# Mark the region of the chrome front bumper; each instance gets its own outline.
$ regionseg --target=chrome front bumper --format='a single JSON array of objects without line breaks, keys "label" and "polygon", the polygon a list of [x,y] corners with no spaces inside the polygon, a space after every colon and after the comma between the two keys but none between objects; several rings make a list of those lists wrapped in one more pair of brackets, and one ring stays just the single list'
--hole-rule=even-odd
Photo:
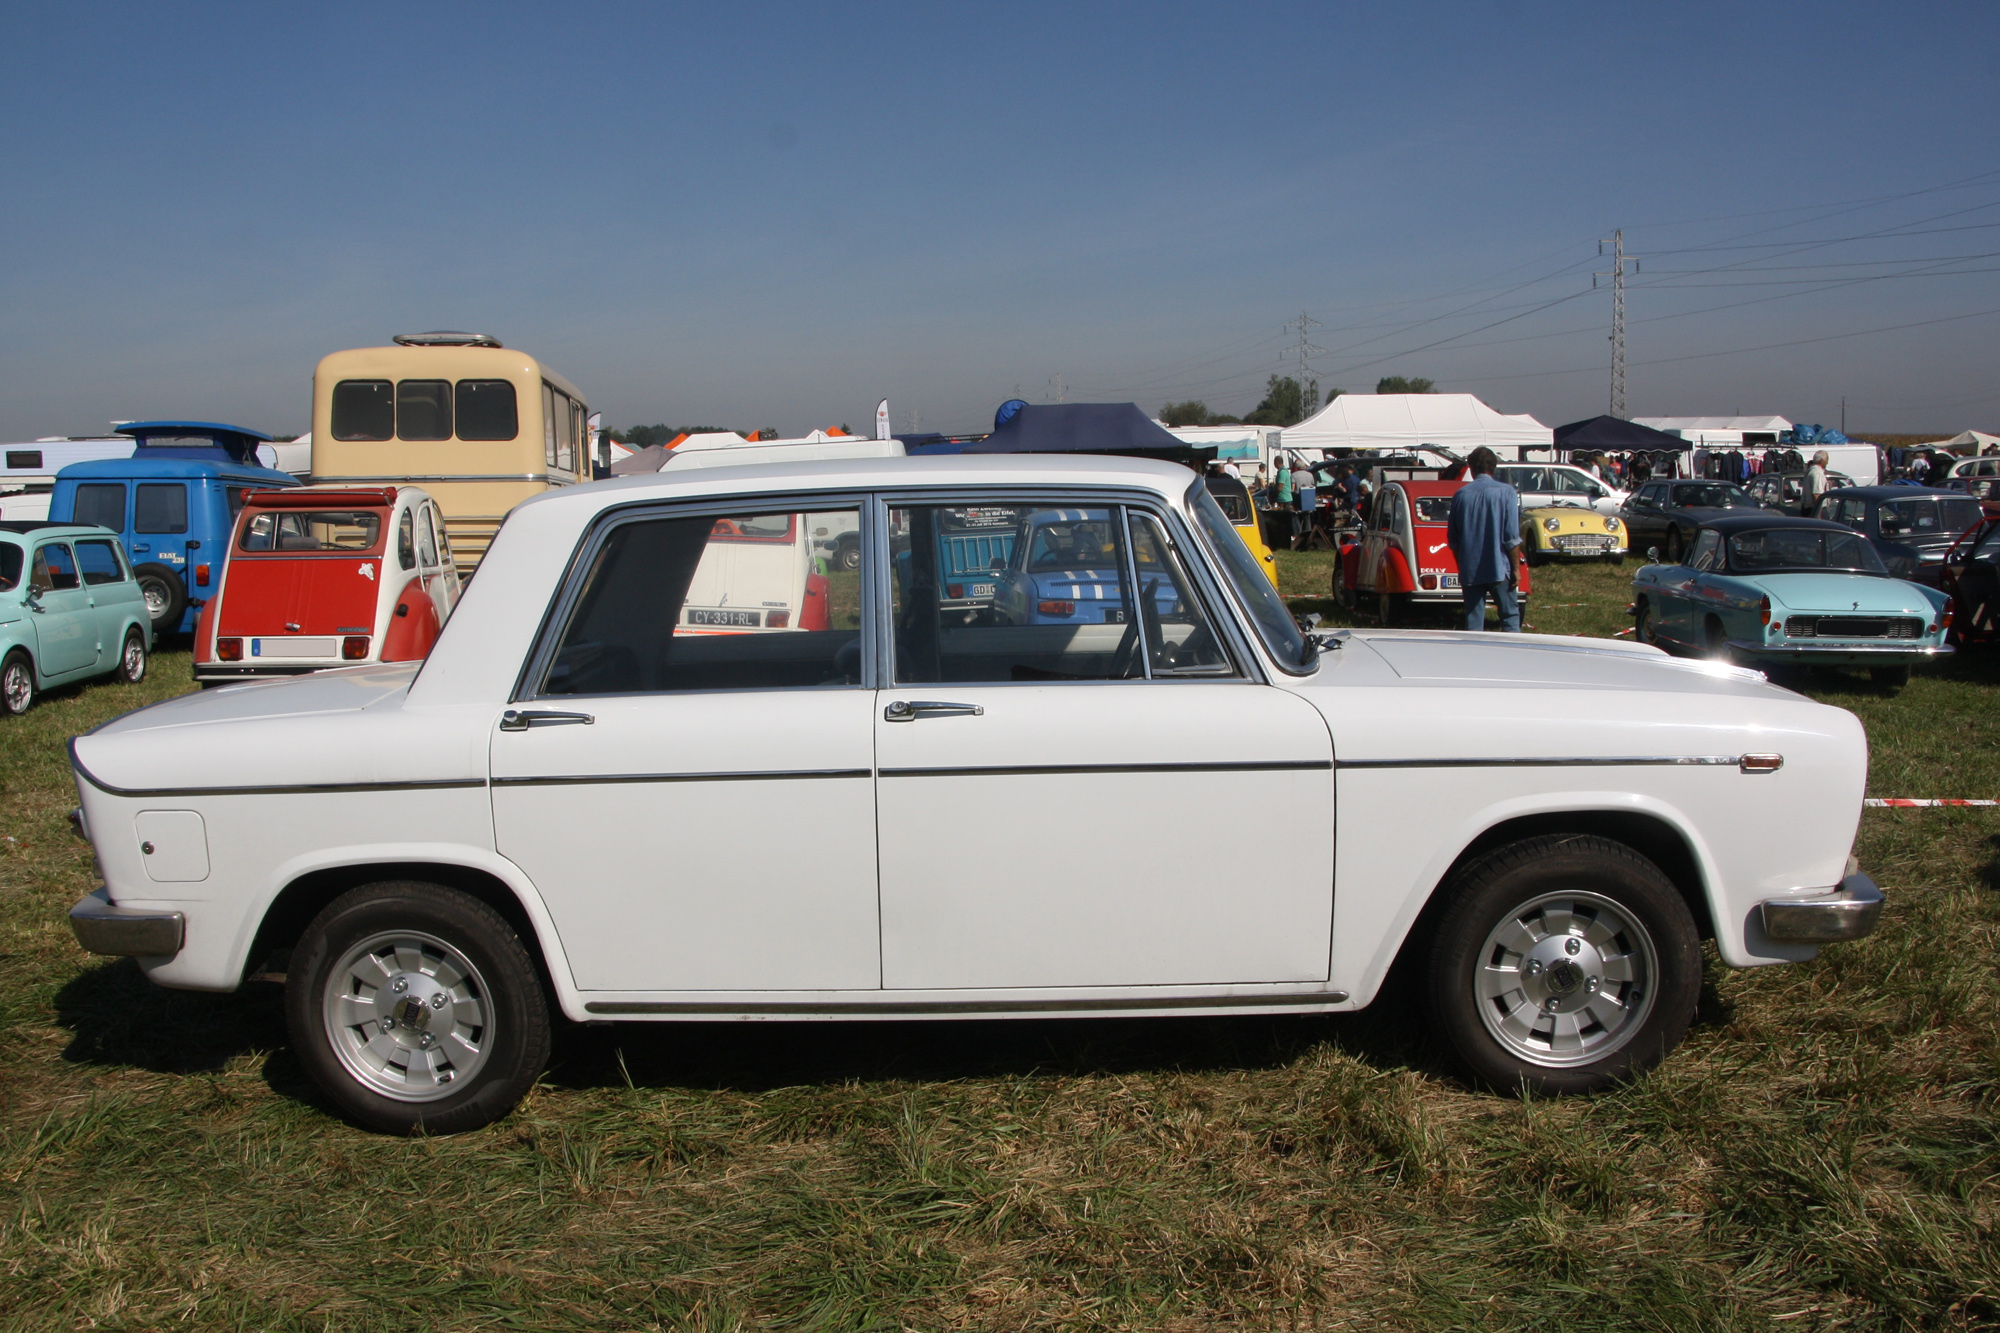
[{"label": "chrome front bumper", "polygon": [[1832,892],[1809,897],[1769,899],[1758,905],[1766,935],[1775,942],[1811,944],[1833,943],[1861,938],[1873,932],[1885,902],[1884,895],[1867,875],[1857,872],[1846,876]]},{"label": "chrome front bumper", "polygon": [[172,957],[178,954],[184,941],[185,918],[181,912],[162,912],[123,908],[112,904],[102,886],[75,904],[68,915],[77,942],[90,953],[113,956]]},{"label": "chrome front bumper", "polygon": [[1847,655],[1861,657],[1885,657],[1917,660],[1955,653],[1953,645],[1922,645],[1913,641],[1845,641],[1837,640],[1792,640],[1776,643],[1763,643],[1752,641],[1729,641],[1729,647],[1747,655],[1786,657]]}]

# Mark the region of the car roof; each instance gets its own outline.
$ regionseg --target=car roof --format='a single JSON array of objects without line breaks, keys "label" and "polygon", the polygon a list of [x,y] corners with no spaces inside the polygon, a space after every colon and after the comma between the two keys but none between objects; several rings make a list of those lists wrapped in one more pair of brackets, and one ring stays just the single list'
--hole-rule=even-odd
[{"label": "car roof", "polygon": [[18,521],[0,521],[0,530],[11,534],[44,536],[57,535],[113,535],[109,529],[100,526],[59,521]]},{"label": "car roof", "polygon": [[1831,531],[1847,533],[1853,531],[1844,525],[1826,520],[1782,515],[1769,511],[1726,516],[1703,521],[1699,526],[1705,530],[1714,530],[1724,535],[1731,535],[1740,531],[1783,528]]},{"label": "car roof", "polygon": [[[252,465],[226,462],[213,459],[183,459],[135,456],[127,458],[85,461],[68,465],[56,474],[57,480],[95,479],[112,480],[173,478],[178,479],[218,478],[289,487],[297,485],[297,479],[289,474]],[[161,449],[153,452],[164,454],[172,451]]]},{"label": "car roof", "polygon": [[1842,499],[1905,499],[1915,497],[1934,496],[1964,499],[1969,498],[1966,492],[1941,488],[1883,485],[1872,486],[1843,488]]}]

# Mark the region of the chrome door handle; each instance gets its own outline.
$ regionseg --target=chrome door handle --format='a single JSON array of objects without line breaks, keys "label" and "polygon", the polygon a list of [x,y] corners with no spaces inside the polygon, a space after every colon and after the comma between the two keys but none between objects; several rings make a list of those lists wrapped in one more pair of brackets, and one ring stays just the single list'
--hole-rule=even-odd
[{"label": "chrome door handle", "polygon": [[503,731],[523,731],[537,725],[567,725],[571,724],[594,725],[595,716],[583,713],[548,710],[510,710],[505,711],[498,727]]},{"label": "chrome door handle", "polygon": [[890,703],[885,709],[884,719],[891,722],[908,722],[924,716],[968,715],[983,716],[984,706],[969,704],[933,701],[906,701],[898,700]]}]

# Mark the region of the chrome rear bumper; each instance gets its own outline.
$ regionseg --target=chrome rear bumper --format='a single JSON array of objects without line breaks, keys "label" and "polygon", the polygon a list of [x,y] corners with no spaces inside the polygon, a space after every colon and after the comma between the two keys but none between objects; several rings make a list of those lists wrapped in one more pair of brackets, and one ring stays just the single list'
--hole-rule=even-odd
[{"label": "chrome rear bumper", "polygon": [[1873,932],[1885,902],[1884,895],[1868,876],[1859,872],[1846,876],[1833,892],[1809,897],[1769,899],[1759,905],[1765,932],[1771,940],[1786,943],[1823,944],[1862,938]]},{"label": "chrome rear bumper", "polygon": [[113,956],[170,957],[177,955],[184,941],[185,918],[181,912],[164,912],[122,908],[111,903],[106,890],[101,886],[72,907],[68,916],[77,942],[90,953]]}]

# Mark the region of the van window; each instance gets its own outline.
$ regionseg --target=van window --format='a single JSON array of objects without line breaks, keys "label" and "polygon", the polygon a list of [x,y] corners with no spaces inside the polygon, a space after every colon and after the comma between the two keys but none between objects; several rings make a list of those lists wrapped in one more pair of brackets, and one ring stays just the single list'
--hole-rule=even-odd
[{"label": "van window", "polygon": [[77,486],[72,520],[77,523],[101,526],[115,532],[123,532],[125,527],[126,487],[123,483],[84,483]]},{"label": "van window", "polygon": [[395,436],[395,403],[393,386],[388,380],[344,380],[335,384],[332,397],[332,434],[337,441],[387,441]]},{"label": "van window", "polygon": [[397,383],[396,406],[397,438],[406,441],[425,441],[446,440],[452,437],[452,384],[442,380],[402,380]]},{"label": "van window", "polygon": [[245,497],[249,488],[242,486],[226,486],[224,487],[232,523],[240,513],[245,503]]},{"label": "van window", "polygon": [[93,586],[124,582],[125,573],[114,543],[103,540],[77,541],[74,548],[84,583]]},{"label": "van window", "polygon": [[519,433],[516,395],[513,383],[506,380],[459,380],[454,388],[458,438],[467,441],[499,441],[515,439]]},{"label": "van window", "polygon": [[137,486],[134,531],[139,534],[179,534],[188,531],[188,508],[186,486],[180,483],[142,483]]}]

